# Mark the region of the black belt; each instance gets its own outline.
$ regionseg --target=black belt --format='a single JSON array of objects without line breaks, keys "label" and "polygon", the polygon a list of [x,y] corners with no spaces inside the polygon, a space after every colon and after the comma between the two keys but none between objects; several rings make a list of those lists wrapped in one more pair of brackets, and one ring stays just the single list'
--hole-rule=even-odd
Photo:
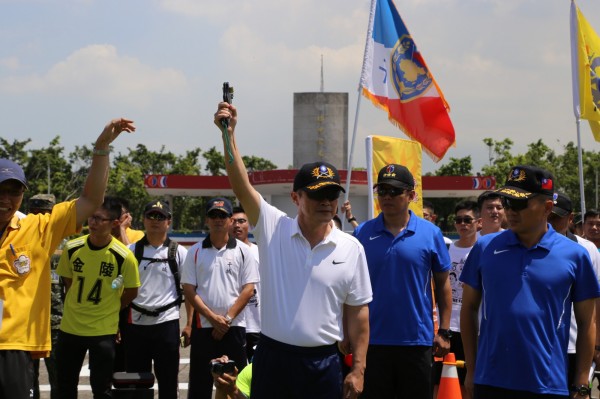
[{"label": "black belt", "polygon": [[132,302],[130,303],[130,307],[142,314],[145,315],[153,317],[157,317],[163,312],[173,307],[178,306],[182,303],[182,299],[178,297],[178,299],[168,304],[158,308],[154,310],[149,310],[145,308],[139,306]]},{"label": "black belt", "polygon": [[275,340],[261,333],[260,336],[258,345],[265,345],[263,346],[292,353],[298,353],[306,355],[331,355],[337,353],[337,346],[335,343],[333,344],[311,347],[298,346],[285,343]]}]

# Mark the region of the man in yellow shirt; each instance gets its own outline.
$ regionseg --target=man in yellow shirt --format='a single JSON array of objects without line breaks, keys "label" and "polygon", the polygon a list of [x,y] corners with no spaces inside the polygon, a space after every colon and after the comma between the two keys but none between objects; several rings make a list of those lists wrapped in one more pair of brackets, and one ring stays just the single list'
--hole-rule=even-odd
[{"label": "man in yellow shirt", "polygon": [[0,159],[0,368],[0,399],[29,399],[33,389],[33,372],[32,359],[47,356],[51,348],[50,333],[50,257],[62,239],[77,232],[85,221],[102,204],[108,176],[109,158],[109,145],[124,131],[133,132],[135,128],[132,121],[123,118],[110,121],[96,140],[92,161],[84,187],[80,197],[72,201],[57,204],[50,215],[29,215],[20,220],[16,214],[22,203],[24,192],[27,188],[27,181],[22,167],[7,159]]},{"label": "man in yellow shirt", "polygon": [[119,224],[121,209],[119,202],[112,198],[107,197],[102,205],[88,220],[90,234],[70,241],[65,246],[56,272],[63,278],[67,292],[57,345],[58,387],[59,397],[63,399],[76,399],[79,376],[85,355],[89,350],[90,381],[94,398],[111,397],[110,394],[115,352],[115,340],[119,319],[119,311],[130,303],[136,297],[140,283],[137,262],[133,253],[123,244],[111,235],[111,228]]}]

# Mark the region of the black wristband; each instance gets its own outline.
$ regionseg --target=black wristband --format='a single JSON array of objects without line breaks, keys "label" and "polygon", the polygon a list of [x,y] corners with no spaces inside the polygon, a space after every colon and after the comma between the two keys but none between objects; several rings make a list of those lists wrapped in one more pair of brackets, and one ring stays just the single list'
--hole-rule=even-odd
[{"label": "black wristband", "polygon": [[595,345],[595,351],[600,351],[600,346],[599,345]]},{"label": "black wristband", "polygon": [[346,220],[350,223],[353,221],[357,221],[358,220],[354,217],[352,217]]}]

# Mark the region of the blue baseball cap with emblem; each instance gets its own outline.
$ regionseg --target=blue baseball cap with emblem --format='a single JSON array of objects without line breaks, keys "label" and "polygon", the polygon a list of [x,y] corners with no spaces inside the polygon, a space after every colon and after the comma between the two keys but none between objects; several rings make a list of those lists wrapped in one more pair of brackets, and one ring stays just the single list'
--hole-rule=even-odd
[{"label": "blue baseball cap with emblem", "polygon": [[0,183],[1,183],[7,180],[16,180],[23,184],[27,189],[27,181],[23,169],[18,165],[12,161],[5,159],[0,159]]},{"label": "blue baseball cap with emblem", "polygon": [[214,198],[208,201],[206,208],[206,214],[210,213],[211,211],[216,210],[223,212],[230,216],[232,215],[233,211],[231,202],[225,198],[220,197],[218,198]]}]

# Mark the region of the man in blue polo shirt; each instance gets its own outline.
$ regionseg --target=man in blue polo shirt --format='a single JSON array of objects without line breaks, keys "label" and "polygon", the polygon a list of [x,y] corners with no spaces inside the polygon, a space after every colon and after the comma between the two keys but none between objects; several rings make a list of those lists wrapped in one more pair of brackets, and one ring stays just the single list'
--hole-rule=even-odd
[{"label": "man in blue polo shirt", "polygon": [[[459,279],[464,283],[461,316],[461,331],[468,370],[465,386],[474,392],[474,398],[552,398],[565,397],[584,398],[589,397],[588,375],[594,350],[595,336],[595,298],[600,297],[600,289],[587,251],[575,242],[560,234],[546,223],[554,204],[554,177],[545,170],[530,166],[516,166],[510,171],[505,186],[496,191],[501,194],[510,230],[481,237],[470,253]],[[565,378],[567,371],[567,351],[572,303],[578,327],[577,340],[576,369],[570,389]]]},{"label": "man in blue polo shirt", "polygon": [[[443,356],[449,351],[451,334],[449,327],[452,306],[451,289],[448,278],[450,258],[440,229],[430,222],[416,216],[408,207],[415,198],[414,179],[407,167],[391,163],[380,170],[375,187],[382,212],[378,217],[359,225],[353,233],[364,246],[373,290],[373,301],[369,304],[370,324],[370,335],[365,376],[365,385],[362,398],[431,398],[432,355]],[[433,322],[432,274],[435,285],[435,295],[438,302],[440,328],[435,336]]]}]

